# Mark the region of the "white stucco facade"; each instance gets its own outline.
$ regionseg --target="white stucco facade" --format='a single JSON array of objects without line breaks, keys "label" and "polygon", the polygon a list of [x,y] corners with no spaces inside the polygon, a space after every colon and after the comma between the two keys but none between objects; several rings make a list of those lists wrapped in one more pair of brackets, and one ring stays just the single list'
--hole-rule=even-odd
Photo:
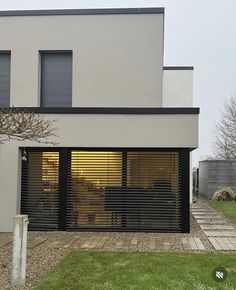
[{"label": "white stucco facade", "polygon": [[166,67],[163,71],[163,92],[162,107],[193,107],[193,67],[180,67],[182,68],[174,67]]},{"label": "white stucco facade", "polygon": [[97,107],[110,106],[127,107],[136,106],[141,107],[145,106],[150,107],[161,106],[162,86],[163,42],[163,14],[119,14],[117,15],[73,15],[22,17],[24,16],[0,17],[0,27],[8,27],[0,31],[0,50],[6,50],[11,51],[11,105],[16,107],[33,106],[39,106],[40,102],[40,51],[46,51],[71,50],[73,54],[73,77],[72,106],[88,107],[92,106]]},{"label": "white stucco facade", "polygon": [[[173,107],[192,107],[193,89],[193,69],[163,69],[163,41],[164,17],[163,13],[138,13],[125,13],[106,15],[78,15],[0,16],[0,34],[0,51],[11,51],[11,78],[10,101],[12,107],[38,107],[40,103],[40,51],[58,51],[71,50],[73,57],[72,99],[72,107],[152,108]],[[192,150],[198,147],[198,114],[184,113],[154,114],[44,114],[46,119],[56,120],[55,125],[57,129],[56,147],[99,147],[152,148],[187,148]],[[0,231],[12,231],[12,221],[14,215],[20,213],[21,189],[21,147],[48,147],[47,144],[39,144],[32,142],[18,142],[12,141],[0,146]],[[190,201],[192,196],[190,188]]]}]

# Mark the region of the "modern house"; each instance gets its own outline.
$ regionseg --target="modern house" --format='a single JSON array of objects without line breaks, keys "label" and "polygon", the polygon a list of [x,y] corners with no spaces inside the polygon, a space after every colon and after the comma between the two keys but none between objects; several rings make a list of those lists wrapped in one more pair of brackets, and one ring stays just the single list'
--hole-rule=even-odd
[{"label": "modern house", "polygon": [[0,11],[0,105],[4,107],[13,106],[18,109],[43,114],[46,120],[55,120],[57,131],[56,145],[41,144],[27,141],[23,142],[11,141],[0,146],[0,231],[12,231],[13,216],[20,213],[29,215],[29,230],[53,230],[74,231],[78,230],[180,232],[189,232],[189,209],[191,200],[190,177],[191,151],[198,147],[198,119],[199,109],[192,106],[193,67],[163,67],[164,37],[164,8],[132,9],[59,10],[35,11]]}]

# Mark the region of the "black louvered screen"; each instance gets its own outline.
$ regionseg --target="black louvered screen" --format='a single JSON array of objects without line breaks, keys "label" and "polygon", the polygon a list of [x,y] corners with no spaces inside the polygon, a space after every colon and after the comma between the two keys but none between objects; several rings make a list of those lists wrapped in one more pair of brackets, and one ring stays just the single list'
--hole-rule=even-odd
[{"label": "black louvered screen", "polygon": [[71,167],[69,170],[69,178],[67,194],[67,229],[92,229],[107,228],[115,230],[142,230],[169,231],[176,232],[181,231],[181,209],[180,176],[179,156],[177,152],[110,152],[72,151],[71,156]]},{"label": "black louvered screen", "polygon": [[27,161],[22,161],[22,184],[21,207],[21,214],[29,214],[29,230],[58,230],[59,197],[59,152],[28,152],[27,157]]},{"label": "black louvered screen", "polygon": [[30,216],[29,230],[86,230],[133,231],[180,232],[189,232],[189,187],[188,178],[189,170],[188,157],[189,151],[182,150],[173,152],[169,151],[104,151],[87,151],[81,150],[59,149],[55,152],[41,148],[40,152],[27,150],[27,161],[22,163],[22,183],[21,212]]}]

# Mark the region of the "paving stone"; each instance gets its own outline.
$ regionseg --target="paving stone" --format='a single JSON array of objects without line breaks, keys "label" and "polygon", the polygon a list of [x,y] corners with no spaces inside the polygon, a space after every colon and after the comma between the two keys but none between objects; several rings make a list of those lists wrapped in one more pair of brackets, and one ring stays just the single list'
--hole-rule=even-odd
[{"label": "paving stone", "polygon": [[226,237],[236,237],[236,231],[222,231],[223,235]]},{"label": "paving stone", "polygon": [[230,237],[228,237],[228,239],[231,243],[236,244],[236,238],[232,237],[234,238]]},{"label": "paving stone", "polygon": [[122,246],[122,249],[126,249],[126,250],[130,248],[131,244],[131,239],[130,238],[126,238]]},{"label": "paving stone", "polygon": [[163,242],[162,238],[157,238],[156,241],[156,249],[159,250],[163,250],[164,249]]},{"label": "paving stone", "polygon": [[193,209],[192,207],[191,211],[195,213],[196,212],[216,212],[216,211],[212,209],[213,210],[209,209]]},{"label": "paving stone", "polygon": [[171,248],[171,243],[169,242],[163,242],[163,249],[167,251],[168,250]]},{"label": "paving stone", "polygon": [[188,238],[188,241],[191,249],[194,250],[198,250],[198,248],[194,239],[192,238]]},{"label": "paving stone", "polygon": [[97,243],[96,248],[102,248],[107,240],[109,238],[107,237],[102,237],[102,239]]},{"label": "paving stone", "polygon": [[122,238],[118,240],[116,246],[116,248],[122,248],[123,245],[125,241],[125,238]]},{"label": "paving stone", "polygon": [[156,250],[156,247],[157,243],[156,238],[150,238],[150,242],[149,246],[150,250]]},{"label": "paving stone", "polygon": [[213,216],[205,215],[193,215],[195,219],[202,219],[217,220],[222,220],[222,216],[218,216],[214,215]]},{"label": "paving stone", "polygon": [[192,214],[195,216],[211,216],[209,217],[214,216],[212,217],[216,216],[223,217],[221,215],[215,212],[196,212]]},{"label": "paving stone", "polygon": [[[169,250],[171,247],[171,243],[169,239],[165,238],[163,238],[163,249],[165,250]],[[175,244],[174,238],[172,242],[173,243]]]},{"label": "paving stone", "polygon": [[232,243],[229,239],[230,238],[222,238],[222,239],[229,249],[229,250],[236,251],[236,244]]},{"label": "paving stone", "polygon": [[27,247],[29,248],[33,248],[39,245],[47,240],[46,238],[40,237],[31,237],[33,238],[28,238],[27,243]]},{"label": "paving stone", "polygon": [[217,236],[220,237],[236,237],[236,232],[234,231],[207,231],[209,230],[203,232],[208,236],[217,237]]},{"label": "paving stone", "polygon": [[209,239],[210,242],[216,250],[222,250],[221,246],[219,244],[216,240],[216,239],[212,237],[210,238]]},{"label": "paving stone", "polygon": [[181,240],[184,250],[190,250],[190,246],[188,241],[187,238],[184,238]]},{"label": "paving stone", "polygon": [[197,222],[200,224],[216,224],[220,225],[223,224],[227,224],[227,221],[223,220],[206,219],[197,219]]},{"label": "paving stone", "polygon": [[185,250],[196,250],[194,251],[201,250],[205,250],[205,248],[200,238],[183,238],[182,240],[182,244]]},{"label": "paving stone", "polygon": [[209,209],[213,210],[213,208],[206,206],[198,206],[196,207],[190,207],[193,209]]},{"label": "paving stone", "polygon": [[10,243],[11,241],[12,243],[12,237],[4,237],[0,239],[0,248],[1,248],[6,245]]},{"label": "paving stone", "polygon": [[131,245],[137,245],[138,243],[139,238],[137,237],[133,237],[131,241]]},{"label": "paving stone", "polygon": [[225,242],[222,238],[218,237],[219,238],[215,238],[215,239],[218,243],[220,246],[222,250],[229,250],[229,248]]},{"label": "paving stone", "polygon": [[228,230],[232,229],[233,231],[234,227],[230,225],[225,224],[227,225],[208,225],[200,224],[200,227],[204,230]]},{"label": "paving stone", "polygon": [[232,243],[230,239],[231,238],[227,238],[223,237],[224,238],[216,237],[215,238],[211,237],[210,239],[209,237],[209,240],[215,249],[219,251],[226,250],[236,251],[236,244]]},{"label": "paving stone", "polygon": [[83,244],[82,244],[81,248],[87,248],[88,246],[95,238],[93,235],[92,237],[91,237]]},{"label": "paving stone", "polygon": [[191,204],[191,206],[190,204],[191,208],[201,208],[205,207],[201,204]]},{"label": "paving stone", "polygon": [[136,249],[138,244],[139,238],[137,237],[133,237],[131,240],[130,245],[130,249]]},{"label": "paving stone", "polygon": [[195,219],[222,219],[222,216],[216,215],[193,215]]},{"label": "paving stone", "polygon": [[200,238],[194,238],[194,240],[198,248],[198,250],[206,250],[205,247],[202,242]]},{"label": "paving stone", "polygon": [[91,241],[87,247],[87,248],[91,249],[95,247],[96,247],[97,243],[100,242],[100,241],[102,237],[100,236],[95,236],[95,238]]},{"label": "paving stone", "polygon": [[54,241],[52,241],[49,245],[49,247],[56,248],[67,248],[71,246],[78,238],[78,237],[63,237],[58,239]]},{"label": "paving stone", "polygon": [[205,231],[203,232],[207,235],[205,236],[211,237],[215,237],[219,236],[220,237],[224,237],[223,232],[219,231],[212,231],[208,230],[210,231]]},{"label": "paving stone", "polygon": [[207,209],[192,209],[190,210],[194,213],[215,213],[215,211],[213,210],[208,209],[210,210]]},{"label": "paving stone", "polygon": [[213,212],[193,212],[191,213],[195,216],[196,215],[202,215],[207,216],[208,215],[212,216],[213,214],[213,216],[218,215],[217,213]]}]

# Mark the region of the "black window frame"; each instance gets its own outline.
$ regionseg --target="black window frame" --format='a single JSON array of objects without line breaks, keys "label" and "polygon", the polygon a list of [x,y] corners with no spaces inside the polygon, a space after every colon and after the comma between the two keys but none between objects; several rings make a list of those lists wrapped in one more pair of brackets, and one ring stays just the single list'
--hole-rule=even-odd
[{"label": "black window frame", "polygon": [[[70,231],[66,225],[67,192],[68,172],[69,165],[67,160],[70,160],[70,155],[72,150],[91,151],[106,151],[123,152],[123,163],[126,160],[127,152],[137,152],[141,151],[146,152],[178,152],[179,156],[180,172],[179,179],[181,191],[181,199],[180,203],[181,209],[181,230],[177,232],[186,233],[190,233],[190,192],[189,188],[190,184],[190,162],[190,156],[191,148],[152,148],[140,147],[136,148],[124,147],[67,147],[69,148],[61,147],[27,147],[23,149],[27,152],[59,152],[59,185],[60,183],[59,197],[60,207],[58,225],[59,223],[59,230],[66,231]],[[24,167],[28,168],[27,167],[27,162],[22,162],[21,187],[21,213],[22,211],[22,195],[24,191],[27,196],[27,188],[25,188],[26,183],[24,181]],[[79,231],[106,231],[104,232],[114,231],[114,228],[90,228],[80,228]],[[123,231],[131,232],[133,231],[137,231],[137,228],[132,229],[130,228],[122,228],[115,229],[116,232]],[[153,229],[146,229],[141,229],[141,232],[153,232]],[[167,232],[166,230],[162,231],[154,231],[155,232]]]}]

